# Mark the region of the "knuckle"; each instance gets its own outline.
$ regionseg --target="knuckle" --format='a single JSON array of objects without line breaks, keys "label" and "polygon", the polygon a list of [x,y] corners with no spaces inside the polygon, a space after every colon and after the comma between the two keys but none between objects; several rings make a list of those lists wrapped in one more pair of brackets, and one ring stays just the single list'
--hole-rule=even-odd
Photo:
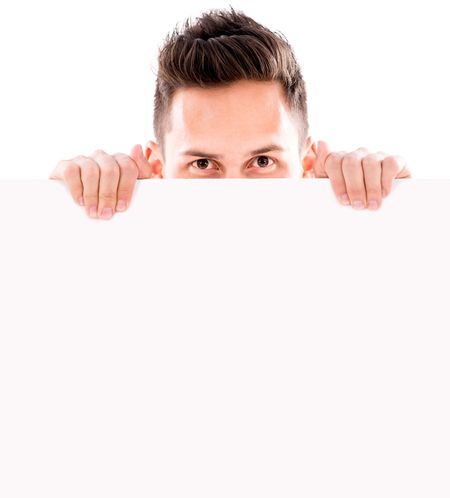
[{"label": "knuckle", "polygon": [[376,153],[371,153],[365,156],[365,159],[378,160],[380,156],[380,153],[378,152]]},{"label": "knuckle", "polygon": [[335,171],[340,169],[340,161],[331,159],[331,160],[326,162],[325,166],[325,170],[328,172],[329,171]]},{"label": "knuckle", "polygon": [[353,199],[361,199],[365,197],[365,196],[361,190],[354,188],[349,187],[348,189],[347,187],[347,192],[350,198]]},{"label": "knuckle", "polygon": [[113,155],[116,158],[119,165],[122,170],[129,170],[134,172],[136,170],[137,172],[137,166],[134,160],[129,156],[125,154],[121,153],[117,153]]},{"label": "knuckle", "polygon": [[99,164],[101,169],[109,170],[110,169],[114,170],[114,169],[118,168],[118,164],[114,156],[113,156],[106,154],[98,161],[98,165]]},{"label": "knuckle", "polygon": [[65,181],[66,180],[70,180],[79,175],[79,173],[80,169],[78,165],[72,162],[66,162],[63,171],[62,175]]},{"label": "knuckle", "polygon": [[96,149],[92,154],[92,156],[100,155],[105,154],[107,153],[103,150],[101,149]]},{"label": "knuckle", "polygon": [[325,172],[333,172],[339,170],[341,167],[341,160],[342,156],[338,153],[334,152],[329,154],[325,162],[324,167]]},{"label": "knuckle", "polygon": [[131,159],[129,161],[123,162],[120,166],[122,172],[127,173],[131,176],[136,176],[137,178],[138,172],[138,168],[135,162]]},{"label": "knuckle", "polygon": [[106,202],[110,202],[115,201],[116,197],[116,193],[114,192],[101,192],[99,195],[99,199],[102,201]]},{"label": "knuckle", "polygon": [[117,197],[123,199],[127,199],[131,198],[133,191],[134,190],[127,187],[124,188],[120,188],[117,193]]},{"label": "knuckle", "polygon": [[370,188],[368,189],[367,190],[367,196],[371,198],[381,198],[381,188],[379,189]]},{"label": "knuckle", "polygon": [[399,166],[399,164],[396,157],[394,156],[388,156],[384,159],[383,160],[383,166],[384,168],[388,168],[393,170],[397,170]]},{"label": "knuckle", "polygon": [[360,156],[356,153],[354,152],[350,152],[343,157],[343,167],[346,166],[354,166],[360,164],[361,160]]},{"label": "knuckle", "polygon": [[98,165],[90,163],[85,165],[82,171],[82,174],[83,178],[89,181],[92,180],[97,180],[99,177],[99,169]]},{"label": "knuckle", "polygon": [[365,156],[362,161],[363,165],[369,167],[375,166],[376,165],[380,162],[377,155],[373,154],[372,154]]},{"label": "knuckle", "polygon": [[81,160],[84,168],[91,166],[94,167],[98,167],[96,160],[89,156],[78,156],[79,160]]},{"label": "knuckle", "polygon": [[110,178],[114,178],[117,174],[118,168],[118,166],[114,164],[105,164],[100,166],[101,174],[104,177]]},{"label": "knuckle", "polygon": [[117,152],[112,156],[118,158],[122,160],[131,160],[130,156],[121,152]]},{"label": "knuckle", "polygon": [[338,162],[341,158],[341,154],[340,154],[336,152],[331,152],[328,156],[328,161],[333,162]]}]

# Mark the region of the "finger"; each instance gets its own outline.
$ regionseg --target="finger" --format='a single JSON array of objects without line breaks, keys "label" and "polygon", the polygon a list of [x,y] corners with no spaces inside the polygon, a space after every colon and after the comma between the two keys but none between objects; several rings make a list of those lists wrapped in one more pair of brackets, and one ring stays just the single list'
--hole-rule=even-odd
[{"label": "finger", "polygon": [[91,217],[97,217],[98,194],[98,190],[100,174],[100,168],[96,161],[90,157],[82,156],[77,157],[77,162],[81,167],[81,179],[83,187],[83,195],[85,210],[86,214]]},{"label": "finger", "polygon": [[354,150],[353,152],[357,152],[358,153],[363,152],[365,156],[366,155],[369,154],[369,150],[365,147],[361,147],[359,148]]},{"label": "finger", "polygon": [[96,150],[92,156],[98,164],[100,168],[100,178],[98,194],[98,216],[103,219],[108,219],[112,217],[115,212],[115,208],[117,201],[117,189],[120,177],[120,169],[115,158],[101,150]]},{"label": "finger", "polygon": [[141,145],[139,144],[133,146],[130,153],[131,158],[134,160],[138,168],[138,179],[148,179],[152,177],[152,167],[147,159],[144,155]]},{"label": "finger", "polygon": [[398,178],[410,178],[411,174],[406,166],[406,162],[404,158],[400,156],[386,156],[382,161],[382,169],[381,180],[382,188],[384,192],[383,197],[386,197],[391,192],[392,188],[393,179]]},{"label": "finger", "polygon": [[364,209],[366,205],[366,197],[364,179],[364,175],[362,167],[361,160],[365,153],[362,151],[357,152],[355,151],[344,155],[342,162],[342,170],[345,181],[347,194],[353,207],[359,209]]},{"label": "finger", "polygon": [[362,165],[364,174],[364,178],[367,197],[368,209],[377,209],[381,206],[382,200],[382,191],[381,176],[382,166],[381,162],[386,155],[383,153],[377,153],[373,154],[369,154],[362,158]]},{"label": "finger", "polygon": [[65,170],[69,163],[73,162],[73,157],[72,159],[66,160],[61,160],[57,162],[54,169],[51,173],[49,177],[49,179],[55,179],[64,180],[64,174]]},{"label": "finger", "polygon": [[312,168],[314,172],[314,176],[317,178],[326,178],[327,176],[325,169],[325,163],[330,153],[330,148],[326,141],[317,141],[317,156]]},{"label": "finger", "polygon": [[346,186],[345,180],[342,171],[342,159],[346,153],[344,150],[339,152],[333,152],[329,154],[326,160],[325,165],[325,170],[326,174],[330,180],[331,186],[336,196],[341,203],[345,205],[349,205],[349,200],[347,195]]},{"label": "finger", "polygon": [[138,177],[138,167],[132,158],[125,154],[117,153],[113,155],[120,167],[120,177],[117,192],[117,202],[116,211],[125,211],[130,204],[136,181]]},{"label": "finger", "polygon": [[75,158],[71,160],[65,160],[59,161],[54,171],[52,178],[55,179],[59,179],[63,180],[66,184],[71,195],[75,202],[80,205],[80,199],[82,199],[83,191],[82,180],[81,182],[80,166],[74,160],[78,158]]}]

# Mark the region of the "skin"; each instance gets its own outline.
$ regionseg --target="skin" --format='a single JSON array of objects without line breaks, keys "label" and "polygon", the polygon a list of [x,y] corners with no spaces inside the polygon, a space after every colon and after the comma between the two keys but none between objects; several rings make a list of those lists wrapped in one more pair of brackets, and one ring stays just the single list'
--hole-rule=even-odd
[{"label": "skin", "polygon": [[[130,205],[136,179],[194,178],[329,178],[334,194],[343,205],[350,204],[357,209],[379,209],[383,197],[389,195],[394,179],[412,177],[402,157],[388,155],[382,152],[370,153],[367,148],[362,147],[350,152],[331,152],[326,142],[318,141],[317,148],[310,135],[299,153],[299,132],[295,117],[291,115],[280,84],[276,81],[265,82],[242,80],[224,87],[208,88],[193,87],[180,89],[175,92],[171,108],[171,127],[165,135],[165,158],[157,142],[147,141],[145,156],[140,145],[135,145],[129,155],[118,153],[111,155],[99,149],[90,156],[77,156],[73,159],[59,161],[49,178],[65,180],[75,202],[85,206],[86,214],[108,220],[117,211],[123,211]],[[260,150],[274,144],[285,150]],[[126,204],[121,208],[121,200]]]}]

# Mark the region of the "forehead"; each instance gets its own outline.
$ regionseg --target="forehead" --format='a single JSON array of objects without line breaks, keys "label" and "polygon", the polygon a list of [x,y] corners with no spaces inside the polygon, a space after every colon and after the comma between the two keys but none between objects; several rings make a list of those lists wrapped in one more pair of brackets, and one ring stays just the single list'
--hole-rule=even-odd
[{"label": "forehead", "polygon": [[194,87],[178,89],[173,96],[171,111],[171,132],[174,138],[178,141],[188,142],[199,136],[224,136],[250,139],[264,135],[282,135],[292,131],[293,123],[281,83],[277,81],[256,81],[243,80],[226,85],[208,88]]}]

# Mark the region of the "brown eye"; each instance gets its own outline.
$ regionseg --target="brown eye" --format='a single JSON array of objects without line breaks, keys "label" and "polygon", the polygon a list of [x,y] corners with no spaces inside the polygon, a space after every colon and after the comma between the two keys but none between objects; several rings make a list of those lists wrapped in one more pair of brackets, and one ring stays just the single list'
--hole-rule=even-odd
[{"label": "brown eye", "polygon": [[264,167],[268,166],[267,165],[266,161],[265,162],[264,160],[262,165],[260,161],[259,160],[259,159],[264,158],[262,159],[268,160],[268,157],[266,156],[259,156],[258,158],[258,165]]},{"label": "brown eye", "polygon": [[[207,165],[205,165],[205,162],[209,162],[209,160],[207,159],[200,159],[193,162],[198,165],[198,169],[204,170],[207,169]],[[201,162],[201,166],[200,164]]]},{"label": "brown eye", "polygon": [[273,163],[273,160],[267,156],[258,156],[257,159],[258,169],[264,169],[271,165],[266,161],[272,161]]}]

